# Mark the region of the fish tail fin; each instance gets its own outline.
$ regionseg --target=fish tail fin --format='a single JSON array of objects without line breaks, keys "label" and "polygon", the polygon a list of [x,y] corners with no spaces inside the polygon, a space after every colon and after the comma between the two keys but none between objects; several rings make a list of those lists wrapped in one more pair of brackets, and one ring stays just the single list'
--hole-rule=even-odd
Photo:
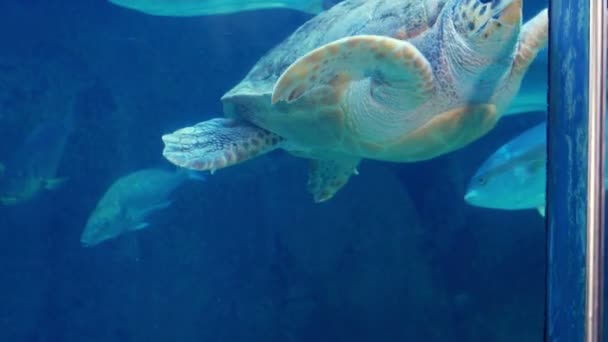
[{"label": "fish tail fin", "polygon": [[545,217],[545,206],[539,206],[537,209],[537,210],[542,217]]},{"label": "fish tail fin", "polygon": [[65,177],[61,178],[56,178],[44,179],[43,181],[43,185],[44,189],[49,190],[55,190],[62,186],[69,178]]},{"label": "fish tail fin", "polygon": [[7,206],[13,205],[17,203],[17,198],[13,196],[0,196],[0,204]]},{"label": "fish tail fin", "polygon": [[134,231],[141,230],[150,226],[151,225],[147,222],[142,222],[132,227],[131,230]]},{"label": "fish tail fin", "polygon": [[181,169],[180,173],[181,172],[184,172],[187,178],[188,179],[196,181],[202,182],[206,181],[206,177],[202,172],[188,169]]}]

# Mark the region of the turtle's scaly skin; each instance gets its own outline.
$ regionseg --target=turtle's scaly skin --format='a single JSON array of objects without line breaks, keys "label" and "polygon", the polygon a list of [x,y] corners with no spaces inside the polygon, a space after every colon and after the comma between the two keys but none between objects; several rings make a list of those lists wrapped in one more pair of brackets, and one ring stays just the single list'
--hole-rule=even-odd
[{"label": "turtle's scaly skin", "polygon": [[[231,119],[230,126],[219,126],[212,120],[197,124],[194,130],[181,130],[164,138],[166,145],[164,155],[175,164],[189,168],[213,170],[240,162],[276,148],[283,148],[298,156],[313,159],[309,187],[316,201],[328,200],[349,180],[361,158],[401,162],[424,160],[458,149],[481,136],[493,127],[518,90],[524,73],[540,49],[547,45],[547,12],[543,11],[526,25],[521,26],[521,0],[495,0],[488,4],[477,0],[347,0],[312,19],[258,61],[246,78],[222,97],[225,115]],[[251,149],[250,139],[261,136],[261,144]]]}]

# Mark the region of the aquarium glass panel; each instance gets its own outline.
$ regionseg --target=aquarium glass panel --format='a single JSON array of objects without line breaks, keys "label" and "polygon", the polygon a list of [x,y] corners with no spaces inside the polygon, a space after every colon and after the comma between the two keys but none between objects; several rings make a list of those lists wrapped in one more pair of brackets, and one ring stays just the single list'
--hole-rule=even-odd
[{"label": "aquarium glass panel", "polygon": [[[378,341],[479,342],[542,342],[545,323],[547,234],[545,229],[547,168],[548,0],[20,0],[0,3],[0,232],[0,342],[258,341],[273,342]],[[583,67],[572,64],[561,77],[578,77]],[[586,41],[570,36],[579,45]]]}]

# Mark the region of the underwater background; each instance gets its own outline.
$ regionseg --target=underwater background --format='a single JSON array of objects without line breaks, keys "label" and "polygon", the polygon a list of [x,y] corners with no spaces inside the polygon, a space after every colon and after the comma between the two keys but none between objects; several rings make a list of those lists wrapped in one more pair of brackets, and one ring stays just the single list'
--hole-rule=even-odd
[{"label": "underwater background", "polygon": [[[280,151],[216,173],[204,182],[186,182],[173,193],[171,206],[154,214],[149,228],[86,249],[79,243],[83,228],[101,196],[116,179],[136,170],[152,167],[174,169],[162,156],[162,134],[222,114],[219,98],[242,78],[259,58],[312,16],[291,10],[265,10],[205,17],[175,18],[149,16],[98,0],[22,0],[0,2],[0,159],[8,175],[13,165],[43,149],[62,184],[20,204],[0,206],[0,341],[54,342],[89,341],[415,341],[542,341],[544,317],[545,236],[544,219],[534,210],[502,211],[471,207],[462,200],[469,180],[481,162],[513,136],[546,119],[543,113],[505,117],[492,132],[465,148],[430,161],[408,164],[363,161],[357,176],[329,202],[315,205],[306,191],[307,162]],[[67,123],[29,146],[32,150],[19,150],[37,126],[49,121]],[[547,6],[546,2],[526,0],[524,12],[528,17]]]}]

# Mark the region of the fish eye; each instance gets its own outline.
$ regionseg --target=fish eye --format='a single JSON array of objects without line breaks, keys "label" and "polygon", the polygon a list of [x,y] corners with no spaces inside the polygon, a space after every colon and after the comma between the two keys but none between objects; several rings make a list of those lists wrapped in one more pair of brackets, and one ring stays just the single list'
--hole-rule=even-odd
[{"label": "fish eye", "polygon": [[485,185],[487,183],[487,179],[484,177],[479,177],[477,180],[478,184],[481,185]]}]

